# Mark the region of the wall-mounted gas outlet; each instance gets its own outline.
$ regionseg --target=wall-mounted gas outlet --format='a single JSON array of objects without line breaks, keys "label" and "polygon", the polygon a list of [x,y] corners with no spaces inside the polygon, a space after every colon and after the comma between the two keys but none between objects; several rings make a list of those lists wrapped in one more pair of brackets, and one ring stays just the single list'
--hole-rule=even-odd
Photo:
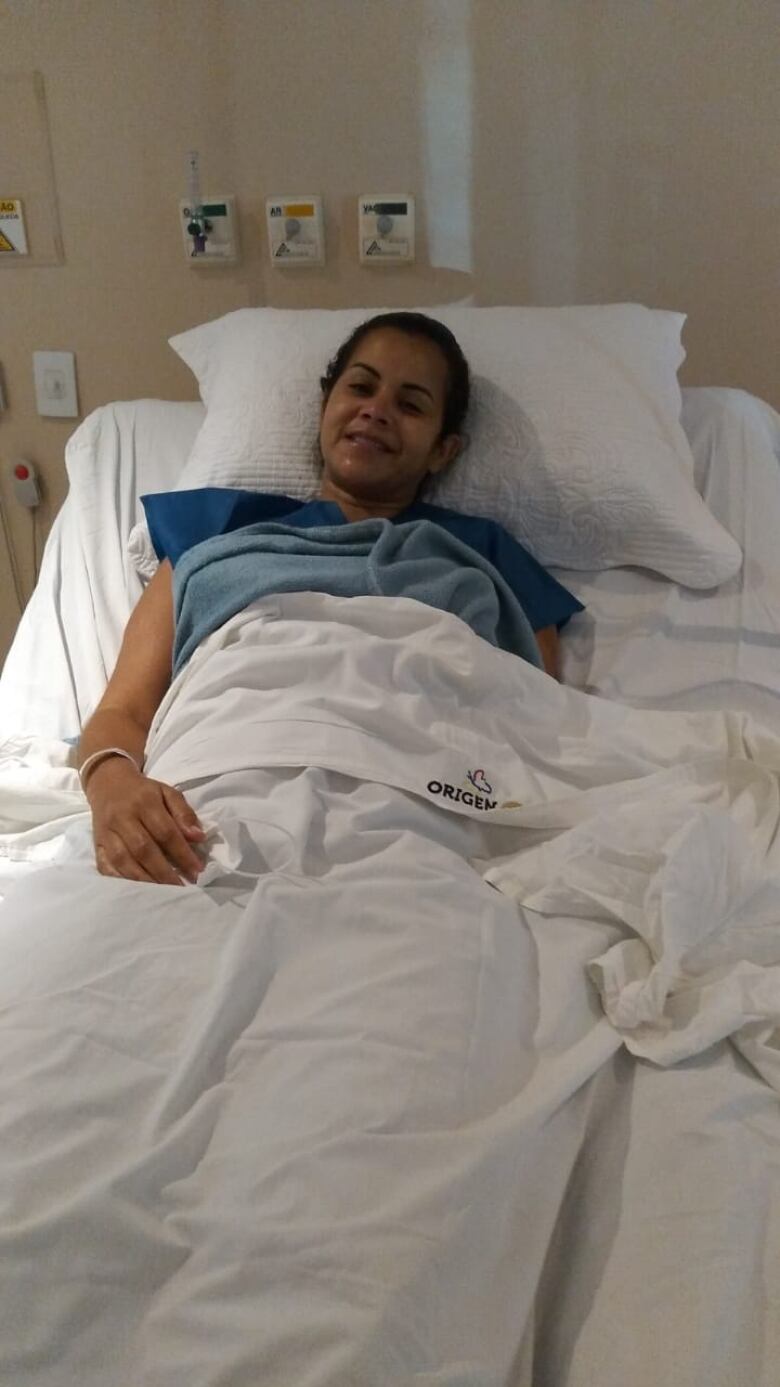
[{"label": "wall-mounted gas outlet", "polygon": [[324,230],[321,198],[317,196],[302,196],[293,198],[270,198],[266,200],[266,217],[271,261],[275,268],[282,268],[323,265],[325,260]]},{"label": "wall-mounted gas outlet", "polygon": [[408,264],[413,262],[415,257],[414,198],[406,195],[386,194],[367,194],[358,198],[358,229],[360,262],[367,265],[388,264]]},{"label": "wall-mounted gas outlet", "polygon": [[186,256],[189,264],[195,267],[212,264],[235,264],[239,258],[238,234],[234,195],[205,199],[199,209],[199,217],[205,233],[202,237],[193,236],[188,229],[193,220],[193,210],[189,200],[180,200],[179,209]]}]

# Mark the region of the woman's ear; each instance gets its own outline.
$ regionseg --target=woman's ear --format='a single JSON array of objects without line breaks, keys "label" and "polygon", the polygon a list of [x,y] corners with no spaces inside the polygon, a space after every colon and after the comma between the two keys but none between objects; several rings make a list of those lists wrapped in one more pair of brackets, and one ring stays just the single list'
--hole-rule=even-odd
[{"label": "woman's ear", "polygon": [[437,446],[435,457],[431,461],[428,470],[430,474],[437,474],[443,471],[453,463],[461,449],[463,441],[462,436],[455,434],[451,434],[444,438]]}]

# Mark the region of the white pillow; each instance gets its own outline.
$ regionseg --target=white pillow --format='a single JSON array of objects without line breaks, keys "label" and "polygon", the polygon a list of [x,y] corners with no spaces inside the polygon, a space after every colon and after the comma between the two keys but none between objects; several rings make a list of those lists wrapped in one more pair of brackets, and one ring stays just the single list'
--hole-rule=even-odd
[{"label": "white pillow", "polygon": [[[680,423],[681,396],[676,373],[684,357],[680,336],[685,315],[630,304],[560,308],[440,308],[431,312],[455,332],[473,372],[473,403],[466,426],[468,445],[448,474],[426,489],[426,500],[503,524],[544,565],[590,570],[625,565],[646,567],[690,587],[707,588],[726,580],[741,567],[740,547],[712,516],[694,489],[692,451]],[[207,413],[177,487],[226,486],[286,493],[306,500],[319,489],[316,444],[320,397],[319,380],[327,362],[355,325],[379,311],[244,309],[171,338],[172,347],[196,374]]]}]

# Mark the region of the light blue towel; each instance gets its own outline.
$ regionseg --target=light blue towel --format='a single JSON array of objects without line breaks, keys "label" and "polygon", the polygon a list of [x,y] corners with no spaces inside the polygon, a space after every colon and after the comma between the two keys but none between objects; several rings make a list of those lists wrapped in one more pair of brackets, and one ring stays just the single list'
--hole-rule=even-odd
[{"label": "light blue towel", "polygon": [[205,541],[186,551],[174,569],[175,632],[174,674],[178,673],[204,638],[258,598],[284,592],[314,591],[345,597],[372,595],[412,598],[458,616],[485,640],[541,667],[540,651],[523,608],[497,569],[473,549],[437,524],[422,519],[394,525],[387,519],[370,519],[344,525],[315,527],[304,530],[279,522],[260,522]]}]

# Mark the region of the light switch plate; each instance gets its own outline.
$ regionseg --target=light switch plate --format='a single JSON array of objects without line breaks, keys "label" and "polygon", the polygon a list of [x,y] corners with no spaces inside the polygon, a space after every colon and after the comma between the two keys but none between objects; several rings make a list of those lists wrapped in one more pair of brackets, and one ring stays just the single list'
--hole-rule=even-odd
[{"label": "light switch plate", "polygon": [[70,352],[37,351],[33,353],[34,379],[38,415],[56,417],[78,417],[79,412],[76,385],[74,353]]}]

